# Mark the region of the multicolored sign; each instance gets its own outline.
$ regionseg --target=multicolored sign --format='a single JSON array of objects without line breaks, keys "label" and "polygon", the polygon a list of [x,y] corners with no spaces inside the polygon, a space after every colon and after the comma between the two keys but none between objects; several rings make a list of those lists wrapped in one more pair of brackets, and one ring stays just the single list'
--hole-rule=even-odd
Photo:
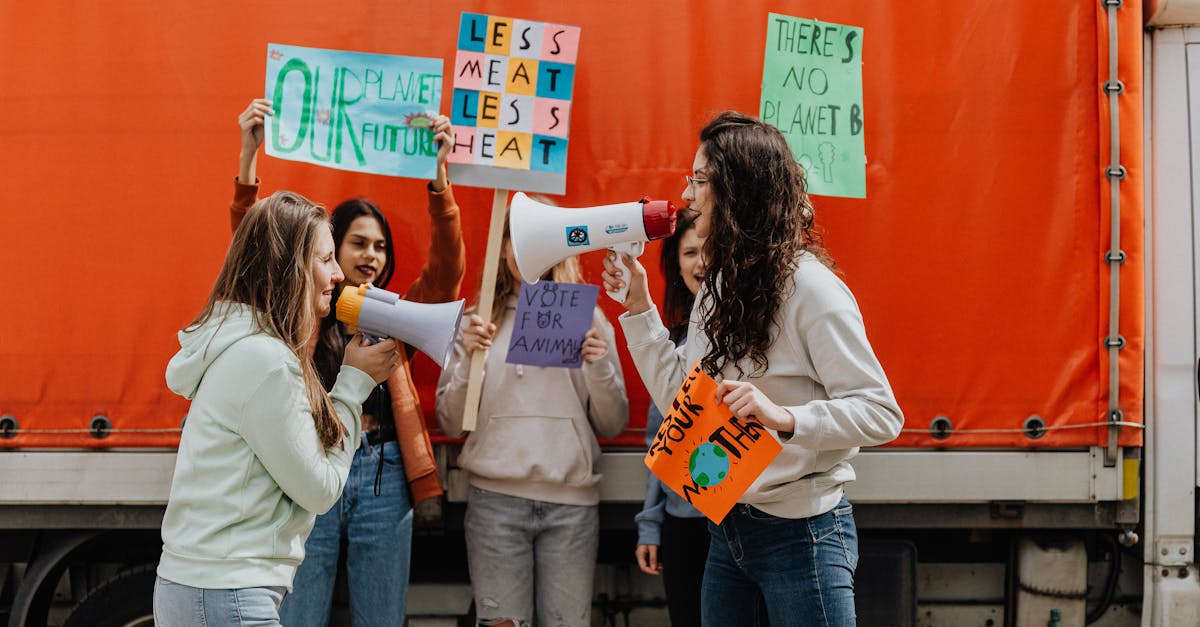
[{"label": "multicolored sign", "polygon": [[783,131],[794,154],[804,169],[809,193],[822,195],[857,198],[866,197],[862,62],[863,28],[769,13],[759,117]]},{"label": "multicolored sign", "polygon": [[350,171],[397,176],[433,179],[436,173],[437,146],[433,142],[432,123],[439,109],[442,86],[442,59],[384,55],[268,44],[266,75],[266,97],[271,100],[275,115],[265,118],[266,152],[270,156]]},{"label": "multicolored sign", "polygon": [[522,282],[506,362],[536,366],[577,368],[582,366],[581,350],[587,331],[593,327],[593,317],[599,291],[596,285],[565,283],[544,280],[532,285]]},{"label": "multicolored sign", "polygon": [[452,177],[456,184],[557,194],[565,192],[569,124],[580,31],[578,27],[469,13],[462,13],[454,72],[451,117],[456,133],[455,146],[449,158]]},{"label": "multicolored sign", "polygon": [[719,523],[762,472],[781,451],[783,447],[762,424],[752,421],[743,421],[732,414],[726,406],[716,401],[717,382],[702,371],[697,361],[684,380],[645,457],[645,464],[660,480],[715,523]]}]

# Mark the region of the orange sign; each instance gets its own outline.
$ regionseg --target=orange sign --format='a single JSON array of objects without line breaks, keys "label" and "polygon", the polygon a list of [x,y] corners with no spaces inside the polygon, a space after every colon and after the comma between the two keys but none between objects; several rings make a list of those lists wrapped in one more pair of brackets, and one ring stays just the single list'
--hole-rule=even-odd
[{"label": "orange sign", "polygon": [[781,451],[781,444],[758,422],[745,422],[732,414],[728,407],[716,400],[716,381],[702,371],[697,361],[682,384],[644,460],[648,468],[666,485],[714,522],[718,524],[766,467]]}]

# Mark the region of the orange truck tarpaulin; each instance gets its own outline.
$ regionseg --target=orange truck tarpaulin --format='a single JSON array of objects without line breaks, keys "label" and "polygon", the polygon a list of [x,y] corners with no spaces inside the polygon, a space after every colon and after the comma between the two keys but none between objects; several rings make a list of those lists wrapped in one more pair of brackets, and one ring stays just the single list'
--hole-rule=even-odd
[{"label": "orange truck tarpaulin", "polygon": [[[178,347],[175,333],[193,319],[208,295],[230,240],[228,212],[240,145],[236,117],[263,89],[267,43],[443,59],[442,112],[448,114],[461,13],[480,12],[581,27],[570,121],[570,144],[563,206],[596,206],[644,196],[675,200],[681,196],[703,124],[724,109],[759,113],[770,12],[861,28],[865,198],[813,197],[827,246],[860,305],[869,337],[906,416],[905,431],[891,446],[910,448],[1073,448],[1106,445],[1108,393],[1108,179],[1108,24],[1101,1],[1012,2],[748,0],[717,2],[675,0],[625,4],[547,0],[445,1],[391,3],[368,0],[266,2],[163,0],[103,3],[6,2],[0,14],[0,240],[10,265],[10,296],[0,300],[0,417],[10,416],[21,430],[0,448],[174,447],[188,404],[164,386],[164,366]],[[1126,422],[1142,423],[1144,336],[1142,3],[1126,1],[1118,12],[1121,156],[1120,245],[1128,257],[1120,271],[1120,404]],[[362,195],[381,207],[390,222],[399,259],[390,289],[403,289],[417,277],[430,245],[425,181],[342,171],[259,155],[262,194],[291,189],[328,206]],[[462,296],[477,303],[493,190],[455,184],[467,252]],[[609,444],[642,447],[648,398],[616,326],[630,403],[630,429]],[[422,355],[413,362],[414,383],[431,426],[438,368]],[[642,259],[657,301],[665,283],[657,267],[659,244],[651,243]],[[585,280],[600,282],[600,252],[583,256]],[[939,415],[951,421],[956,434],[939,441],[928,430]],[[1038,440],[1022,434],[1022,424],[1035,415],[1048,427]],[[107,438],[94,438],[87,429],[98,415],[112,422]],[[1140,429],[1122,427],[1121,445],[1140,446]],[[622,309],[604,297],[599,305],[613,321]],[[17,287],[54,284],[26,299]]]}]

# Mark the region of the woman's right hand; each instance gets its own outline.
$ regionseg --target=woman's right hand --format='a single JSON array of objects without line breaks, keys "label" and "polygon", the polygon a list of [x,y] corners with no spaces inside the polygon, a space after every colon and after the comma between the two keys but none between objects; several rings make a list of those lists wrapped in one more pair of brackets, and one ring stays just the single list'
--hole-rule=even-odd
[{"label": "woman's right hand", "polygon": [[259,98],[253,100],[238,117],[238,121],[241,137],[241,149],[239,157],[239,181],[246,185],[254,185],[256,177],[254,171],[257,152],[264,141],[265,133],[264,118],[268,115],[274,115],[270,100]]},{"label": "woman's right hand", "polygon": [[492,323],[486,323],[479,315],[473,314],[469,317],[468,324],[462,331],[462,340],[465,351],[469,356],[477,350],[486,350],[491,347],[494,334],[496,330],[496,325]]},{"label": "woman's right hand", "polygon": [[636,560],[640,570],[645,573],[651,575],[657,575],[661,574],[663,567],[659,561],[657,555],[658,545],[639,544],[635,551]]},{"label": "woman's right hand", "polygon": [[387,380],[396,368],[400,360],[399,345],[394,339],[386,339],[372,345],[362,334],[356,334],[347,344],[344,355],[343,365],[351,366],[362,371],[372,378],[376,383],[381,383]]},{"label": "woman's right hand", "polygon": [[242,153],[254,153],[260,148],[264,140],[264,122],[265,116],[274,114],[271,101],[260,98],[253,100],[238,117],[238,121],[241,132],[242,146]]},{"label": "woman's right hand", "polygon": [[617,253],[610,250],[605,252],[603,259],[604,270],[602,274],[603,286],[607,292],[613,292],[619,289],[627,283],[629,287],[625,300],[621,303],[629,313],[636,315],[645,312],[653,307],[653,302],[650,296],[646,273],[645,269],[636,258],[626,253],[621,253],[623,263],[628,270],[623,270],[616,265],[615,261]]}]

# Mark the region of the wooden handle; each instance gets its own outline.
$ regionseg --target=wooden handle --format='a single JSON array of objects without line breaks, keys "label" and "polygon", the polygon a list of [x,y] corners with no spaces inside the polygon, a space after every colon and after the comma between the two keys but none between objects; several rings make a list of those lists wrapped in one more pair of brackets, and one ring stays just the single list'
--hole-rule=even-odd
[{"label": "wooden handle", "polygon": [[[480,296],[476,309],[479,316],[489,323],[493,306],[495,285],[501,248],[503,241],[503,229],[507,211],[508,190],[495,189],[494,194]],[[476,425],[486,351],[478,349],[472,353],[462,425],[464,431],[474,431]]]}]

